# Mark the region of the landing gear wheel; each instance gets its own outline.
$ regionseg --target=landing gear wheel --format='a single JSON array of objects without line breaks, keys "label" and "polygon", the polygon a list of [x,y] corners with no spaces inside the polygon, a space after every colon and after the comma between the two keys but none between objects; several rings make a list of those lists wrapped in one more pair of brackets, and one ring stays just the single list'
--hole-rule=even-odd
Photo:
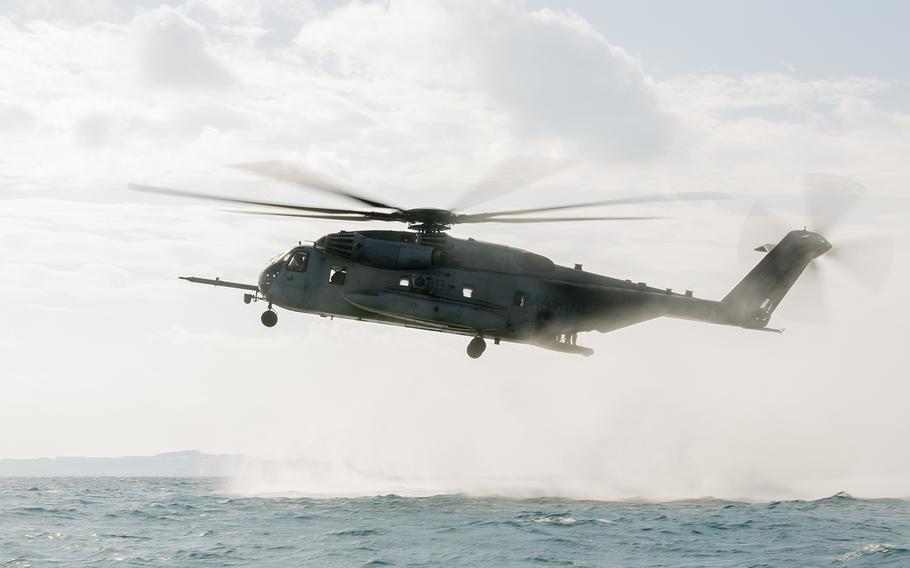
[{"label": "landing gear wheel", "polygon": [[277,313],[271,310],[267,310],[261,314],[261,320],[262,324],[269,328],[273,327],[277,324],[278,318]]},{"label": "landing gear wheel", "polygon": [[477,359],[483,354],[486,349],[486,344],[485,340],[481,337],[474,337],[470,342],[467,347],[467,355],[473,359]]}]

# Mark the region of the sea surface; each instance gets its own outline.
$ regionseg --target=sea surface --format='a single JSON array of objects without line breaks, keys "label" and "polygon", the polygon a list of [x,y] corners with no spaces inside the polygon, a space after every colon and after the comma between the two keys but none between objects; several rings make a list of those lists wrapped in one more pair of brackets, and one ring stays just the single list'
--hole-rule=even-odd
[{"label": "sea surface", "polygon": [[910,500],[860,500],[841,493],[821,500],[750,503],[706,499],[660,503],[583,501],[552,498],[518,499],[456,495],[408,498],[393,495],[359,498],[246,497],[229,494],[225,480],[172,478],[0,478],[0,567],[87,566],[248,566],[267,567],[446,566],[497,567],[501,566],[708,567],[910,566]]}]

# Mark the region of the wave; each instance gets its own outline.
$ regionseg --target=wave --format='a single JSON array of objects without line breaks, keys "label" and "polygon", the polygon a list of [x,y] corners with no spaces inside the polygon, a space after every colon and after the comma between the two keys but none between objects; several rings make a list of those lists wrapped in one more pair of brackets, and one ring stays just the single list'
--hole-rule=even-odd
[{"label": "wave", "polygon": [[35,534],[26,534],[24,538],[33,539],[61,540],[66,538],[66,535],[60,532],[45,531]]},{"label": "wave", "polygon": [[862,557],[877,555],[892,557],[895,556],[906,556],[910,554],[910,550],[885,543],[872,543],[838,557],[837,561],[843,563],[852,561]]},{"label": "wave", "polygon": [[73,494],[98,496],[70,520],[61,520],[55,512],[75,501],[70,495],[37,504],[27,482],[11,488],[3,497],[18,505],[45,505],[24,522],[18,507],[0,511],[0,527],[19,525],[30,529],[3,535],[3,547],[14,546],[10,568],[27,566],[18,559],[58,552],[79,565],[116,562],[141,566],[157,566],[166,557],[168,563],[208,566],[273,564],[281,557],[281,565],[341,565],[350,566],[413,565],[534,565],[701,566],[758,565],[910,566],[910,552],[903,537],[910,526],[910,501],[864,500],[839,491],[816,501],[781,501],[761,504],[704,499],[668,502],[567,500],[563,498],[528,499],[458,495],[412,498],[397,495],[347,499],[266,499],[258,497],[223,497],[217,480],[201,480],[185,483],[164,479],[129,480],[87,479],[74,482]]},{"label": "wave", "polygon": [[329,534],[333,536],[346,537],[350,536],[357,537],[363,537],[379,535],[381,531],[377,529],[351,529],[347,530],[337,531]]},{"label": "wave", "polygon": [[568,526],[574,525],[578,523],[576,519],[567,515],[556,515],[552,516],[546,516],[533,519],[535,523],[555,525]]},{"label": "wave", "polygon": [[840,502],[843,503],[856,501],[860,499],[858,499],[852,495],[845,491],[840,491],[832,495],[812,501],[812,502],[817,503],[836,503]]},{"label": "wave", "polygon": [[253,481],[233,478],[225,481],[222,490],[228,495],[244,498],[333,500],[338,499],[418,499],[448,497],[454,498],[495,499],[526,501],[555,500],[560,501],[643,504],[669,503],[714,504],[729,508],[745,505],[765,504],[774,507],[797,503],[816,506],[820,505],[867,501],[884,501],[907,502],[909,498],[861,498],[842,491],[816,499],[794,498],[775,499],[765,498],[700,496],[696,497],[676,496],[645,497],[614,494],[609,492],[589,494],[583,491],[535,488],[522,483],[511,485],[507,483],[478,483],[477,487],[461,486],[453,484],[435,484],[431,482],[421,482],[407,483],[397,479],[385,486],[373,479],[372,488],[364,487],[360,490],[345,490],[336,487],[331,490],[309,484],[302,479],[297,488],[291,488],[294,484],[271,485],[260,480]]}]

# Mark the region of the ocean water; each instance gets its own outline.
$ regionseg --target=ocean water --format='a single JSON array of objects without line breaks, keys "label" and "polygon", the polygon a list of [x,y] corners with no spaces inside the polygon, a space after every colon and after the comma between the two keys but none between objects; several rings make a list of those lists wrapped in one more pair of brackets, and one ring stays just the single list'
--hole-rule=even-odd
[{"label": "ocean water", "polygon": [[749,503],[708,499],[658,503],[581,501],[552,498],[518,499],[456,495],[408,498],[393,495],[359,498],[250,497],[230,494],[225,480],[160,478],[0,478],[0,567],[86,566],[249,566],[266,567],[447,566],[495,567],[502,566],[705,567],[910,566],[910,500],[863,500],[840,494],[822,500]]}]

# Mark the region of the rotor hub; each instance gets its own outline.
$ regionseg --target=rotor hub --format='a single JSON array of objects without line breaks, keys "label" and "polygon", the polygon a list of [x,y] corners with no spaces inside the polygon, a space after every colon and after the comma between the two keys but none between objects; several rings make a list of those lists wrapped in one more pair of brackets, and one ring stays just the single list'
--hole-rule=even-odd
[{"label": "rotor hub", "polygon": [[418,208],[402,211],[401,215],[405,221],[409,224],[409,229],[415,230],[419,232],[442,232],[450,229],[454,219],[455,215],[452,211],[443,209],[431,208]]}]

